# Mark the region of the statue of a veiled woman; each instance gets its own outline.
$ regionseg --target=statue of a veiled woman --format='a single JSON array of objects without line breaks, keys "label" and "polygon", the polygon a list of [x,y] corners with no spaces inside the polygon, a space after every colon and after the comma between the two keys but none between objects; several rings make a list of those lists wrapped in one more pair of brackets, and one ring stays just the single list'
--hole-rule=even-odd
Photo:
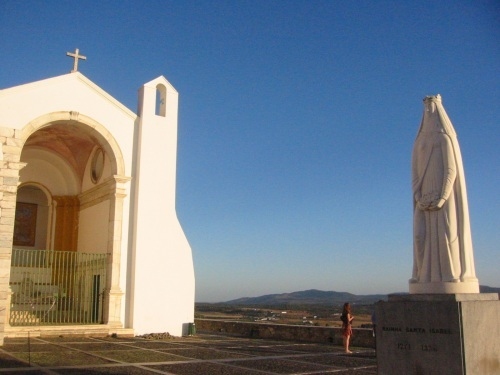
[{"label": "statue of a veiled woman", "polygon": [[475,272],[464,171],[460,149],[454,128],[442,105],[441,95],[425,97],[423,119],[414,145],[412,159],[412,183],[414,210],[414,261],[412,278],[409,285],[410,293],[479,293],[479,286]]}]

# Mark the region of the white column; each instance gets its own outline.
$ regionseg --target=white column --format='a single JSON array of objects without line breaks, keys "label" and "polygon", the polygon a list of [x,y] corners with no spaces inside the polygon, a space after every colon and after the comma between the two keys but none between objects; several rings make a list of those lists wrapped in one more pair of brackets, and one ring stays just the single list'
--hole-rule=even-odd
[{"label": "white column", "polygon": [[187,333],[188,324],[194,321],[194,273],[191,249],[178,220],[175,210],[176,162],[177,150],[177,121],[178,93],[162,76],[142,86],[139,93],[139,112],[137,160],[134,189],[134,239],[133,243],[130,315],[133,327],[137,334],[166,332],[179,336]]}]

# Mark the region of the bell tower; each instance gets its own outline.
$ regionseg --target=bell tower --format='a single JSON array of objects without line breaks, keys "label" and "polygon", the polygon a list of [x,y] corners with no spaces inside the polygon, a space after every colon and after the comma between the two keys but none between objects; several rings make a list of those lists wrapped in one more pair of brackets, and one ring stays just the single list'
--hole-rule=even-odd
[{"label": "bell tower", "polygon": [[130,286],[129,322],[137,334],[154,333],[161,327],[161,332],[168,332],[173,335],[187,334],[188,325],[194,321],[194,273],[191,249],[178,220],[175,209],[177,136],[178,93],[166,79],[161,76],[142,86],[139,91],[136,149],[136,161],[134,177],[135,190],[132,253],[129,264],[132,275]]}]

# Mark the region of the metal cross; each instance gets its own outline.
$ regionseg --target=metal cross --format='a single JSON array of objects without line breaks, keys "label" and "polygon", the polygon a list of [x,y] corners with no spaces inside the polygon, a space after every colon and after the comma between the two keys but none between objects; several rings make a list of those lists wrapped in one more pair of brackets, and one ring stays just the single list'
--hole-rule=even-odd
[{"label": "metal cross", "polygon": [[74,59],[74,66],[72,71],[70,72],[72,73],[77,71],[78,67],[78,61],[79,59],[86,60],[86,56],[80,55],[79,54],[79,49],[77,48],[74,53],[67,52],[67,56],[73,57]]}]

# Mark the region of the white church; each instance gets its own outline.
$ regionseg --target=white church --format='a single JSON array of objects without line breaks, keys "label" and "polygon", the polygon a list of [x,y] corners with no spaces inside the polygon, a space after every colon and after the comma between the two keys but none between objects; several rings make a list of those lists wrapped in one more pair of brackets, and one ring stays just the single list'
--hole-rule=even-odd
[{"label": "white church", "polygon": [[187,335],[193,326],[195,282],[192,252],[177,217],[175,209],[178,93],[162,75],[139,88],[137,114],[131,111],[78,71],[78,60],[86,58],[75,51],[73,72],[64,75],[0,90],[0,346],[5,337],[81,334],[136,335],[167,332],[175,336]]}]

